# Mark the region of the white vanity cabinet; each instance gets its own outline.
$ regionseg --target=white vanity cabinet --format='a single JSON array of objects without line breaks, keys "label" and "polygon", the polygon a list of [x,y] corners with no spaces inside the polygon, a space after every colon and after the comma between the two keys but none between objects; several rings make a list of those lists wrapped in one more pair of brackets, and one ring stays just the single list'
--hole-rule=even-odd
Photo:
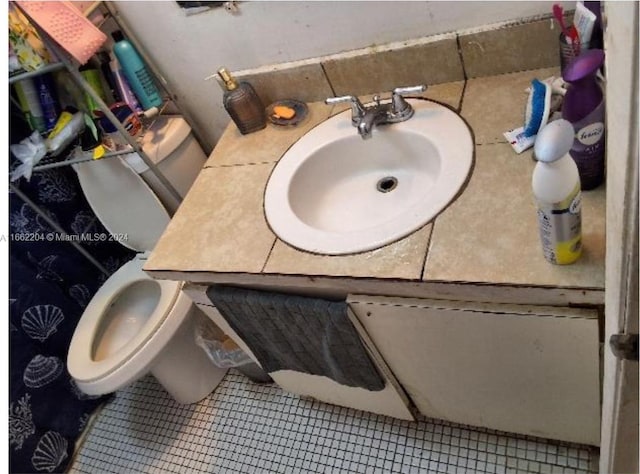
[{"label": "white vanity cabinet", "polygon": [[[363,388],[342,385],[327,377],[315,375],[289,370],[281,370],[269,373],[276,384],[286,391],[303,396],[307,396],[323,402],[407,420],[415,420],[413,413],[409,407],[409,401],[393,375],[386,366],[375,349],[366,338],[362,338],[365,347],[375,366],[385,382],[385,388],[379,391],[370,391]],[[246,344],[231,327],[217,309],[208,302],[208,298],[203,292],[195,291],[190,292],[187,288],[187,291],[200,309],[226,334],[231,338],[258,364],[260,363]],[[362,332],[356,319],[355,324],[358,332]]]},{"label": "white vanity cabinet", "polygon": [[426,416],[517,433],[594,445],[600,445],[600,368],[598,315],[596,310],[553,307],[468,303],[418,299],[350,295],[347,302],[366,333],[420,412]]}]

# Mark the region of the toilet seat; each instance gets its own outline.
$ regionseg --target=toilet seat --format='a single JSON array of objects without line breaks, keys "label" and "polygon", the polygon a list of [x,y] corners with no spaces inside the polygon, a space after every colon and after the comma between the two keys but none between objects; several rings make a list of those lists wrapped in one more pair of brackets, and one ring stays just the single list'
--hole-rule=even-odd
[{"label": "toilet seat", "polygon": [[[72,338],[68,354],[68,370],[80,388],[87,392],[98,393],[101,389],[95,390],[97,385],[110,387],[105,391],[112,391],[125,384],[135,376],[144,372],[152,361],[160,352],[179,326],[188,313],[191,303],[188,297],[181,292],[182,282],[152,279],[141,269],[146,259],[139,254],[113,274],[100,288],[84,311]],[[92,355],[94,344],[105,315],[121,293],[135,283],[148,280],[157,283],[160,288],[160,296],[154,309],[140,330],[121,347],[101,360],[95,361]],[[87,389],[87,385],[94,385],[93,389]]]}]

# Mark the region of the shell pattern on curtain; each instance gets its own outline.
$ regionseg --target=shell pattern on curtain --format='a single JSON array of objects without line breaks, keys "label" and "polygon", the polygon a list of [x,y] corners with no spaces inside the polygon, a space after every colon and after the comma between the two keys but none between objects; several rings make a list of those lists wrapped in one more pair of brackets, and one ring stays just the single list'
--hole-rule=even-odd
[{"label": "shell pattern on curtain", "polygon": [[[90,397],[81,392],[68,374],[66,367],[67,352],[74,330],[85,307],[107,276],[97,269],[68,242],[47,240],[46,235],[57,235],[48,223],[15,193],[9,193],[9,227],[10,231],[9,280],[10,386],[9,415],[10,472],[63,472],[71,462],[75,443],[92,414],[108,397]],[[34,173],[30,181],[21,180],[19,188],[69,234],[106,233],[84,198],[74,171],[69,166],[53,170]],[[85,249],[111,273],[133,257],[133,253],[115,242],[82,242]]]}]

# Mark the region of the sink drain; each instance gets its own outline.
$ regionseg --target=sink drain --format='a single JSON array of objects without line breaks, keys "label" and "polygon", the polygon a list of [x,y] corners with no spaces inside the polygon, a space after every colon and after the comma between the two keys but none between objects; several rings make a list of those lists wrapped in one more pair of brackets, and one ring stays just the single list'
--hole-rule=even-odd
[{"label": "sink drain", "polygon": [[396,188],[398,182],[397,178],[392,176],[388,176],[383,178],[378,181],[376,187],[378,191],[383,193],[387,193],[391,191]]}]

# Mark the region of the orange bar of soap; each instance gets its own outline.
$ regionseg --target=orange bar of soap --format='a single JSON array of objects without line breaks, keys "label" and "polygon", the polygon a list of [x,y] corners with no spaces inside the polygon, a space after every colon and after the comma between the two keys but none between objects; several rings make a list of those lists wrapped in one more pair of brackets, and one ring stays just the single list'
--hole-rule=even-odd
[{"label": "orange bar of soap", "polygon": [[275,115],[279,118],[288,119],[286,120],[293,118],[296,114],[295,110],[289,107],[285,106],[275,106],[273,109],[274,115]]}]

